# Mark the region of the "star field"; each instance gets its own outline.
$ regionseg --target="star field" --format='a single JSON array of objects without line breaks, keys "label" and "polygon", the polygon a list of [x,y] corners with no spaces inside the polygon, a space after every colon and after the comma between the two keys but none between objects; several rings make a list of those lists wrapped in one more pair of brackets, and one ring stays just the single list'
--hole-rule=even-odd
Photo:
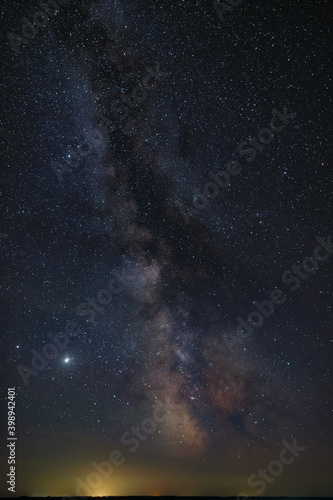
[{"label": "star field", "polygon": [[[16,386],[17,450],[17,481],[15,495],[77,495],[80,480],[99,495],[233,495],[258,493],[248,477],[280,456],[284,440],[306,447],[275,481],[263,481],[267,495],[332,495],[332,261],[332,178],[329,149],[331,75],[328,51],[330,2],[297,0],[287,5],[276,0],[237,2],[218,2],[203,0],[189,1],[124,0],[29,2],[14,1],[4,7],[1,19],[4,40],[2,86],[4,93],[1,115],[3,152],[0,242],[3,364],[3,391]],[[105,461],[113,449],[123,455],[112,454],[113,474],[94,489],[85,478],[93,471],[91,463]]]}]

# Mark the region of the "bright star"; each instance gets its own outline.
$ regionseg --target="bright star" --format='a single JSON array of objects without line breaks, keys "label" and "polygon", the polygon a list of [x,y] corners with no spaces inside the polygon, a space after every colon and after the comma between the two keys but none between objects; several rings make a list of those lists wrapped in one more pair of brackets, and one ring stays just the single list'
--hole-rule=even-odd
[{"label": "bright star", "polygon": [[69,356],[68,358],[67,356],[64,360],[65,363],[68,363],[70,360]]}]

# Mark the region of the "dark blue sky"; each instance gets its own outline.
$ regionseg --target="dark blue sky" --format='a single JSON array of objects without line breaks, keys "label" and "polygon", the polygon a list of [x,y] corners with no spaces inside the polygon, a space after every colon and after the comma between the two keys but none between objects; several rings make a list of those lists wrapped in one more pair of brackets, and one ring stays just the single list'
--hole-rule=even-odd
[{"label": "dark blue sky", "polygon": [[[50,3],[44,26],[24,30],[22,17],[31,22],[41,7],[34,1],[14,2],[4,7],[1,22],[4,39],[1,118],[3,134],[1,227],[1,291],[4,388],[16,386],[17,424],[17,481],[15,494],[78,495],[77,484],[92,472],[91,463],[106,460],[112,449],[121,450],[126,460],[93,494],[171,494],[236,495],[240,492],[259,493],[248,478],[280,456],[284,439],[307,447],[273,482],[266,481],[265,494],[332,495],[331,462],[332,249],[329,236],[332,232],[332,180],[329,149],[329,1],[295,1],[288,5],[274,0],[241,2],[220,19],[212,1],[68,1],[53,17]],[[165,418],[159,422],[152,420],[157,399],[164,404]],[[132,454],[123,434],[127,431],[141,446]],[[17,39],[7,33],[31,35],[24,44]],[[237,331],[239,317],[249,326]],[[141,437],[133,437],[136,425],[141,425]],[[150,434],[145,419],[157,427]],[[8,469],[6,453],[1,459]]]}]

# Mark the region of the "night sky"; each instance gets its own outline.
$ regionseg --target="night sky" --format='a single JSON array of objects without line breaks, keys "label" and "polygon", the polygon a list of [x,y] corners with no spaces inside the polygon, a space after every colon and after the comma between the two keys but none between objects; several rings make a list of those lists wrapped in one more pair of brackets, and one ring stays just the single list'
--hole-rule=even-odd
[{"label": "night sky", "polygon": [[[229,4],[210,0],[44,0],[6,2],[1,13],[2,50],[1,163],[1,214],[0,235],[2,328],[1,495],[240,495],[333,495],[332,360],[332,296],[333,286],[332,171],[330,150],[330,1],[230,0]],[[8,489],[7,390],[15,386],[16,431],[15,492]]]}]

